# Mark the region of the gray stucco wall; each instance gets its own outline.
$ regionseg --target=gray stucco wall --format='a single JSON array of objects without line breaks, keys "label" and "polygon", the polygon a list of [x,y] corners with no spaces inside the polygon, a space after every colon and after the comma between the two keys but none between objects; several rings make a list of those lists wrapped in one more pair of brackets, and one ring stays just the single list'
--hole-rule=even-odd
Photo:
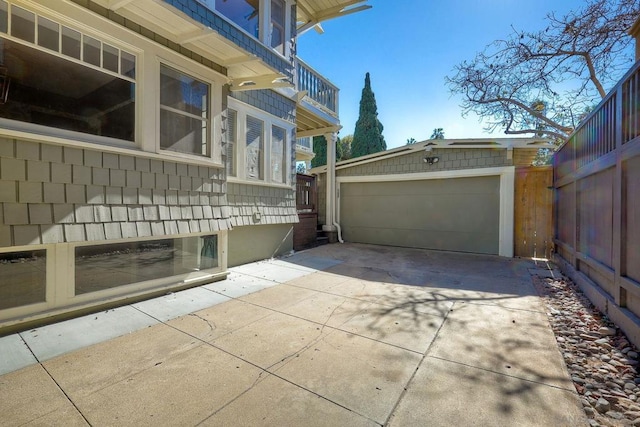
[{"label": "gray stucco wall", "polygon": [[224,170],[220,168],[199,166],[178,162],[146,158],[143,154],[117,154],[85,149],[41,143],[0,139],[0,247],[10,246],[81,241],[96,241],[224,230],[231,228],[230,211],[225,193]]}]

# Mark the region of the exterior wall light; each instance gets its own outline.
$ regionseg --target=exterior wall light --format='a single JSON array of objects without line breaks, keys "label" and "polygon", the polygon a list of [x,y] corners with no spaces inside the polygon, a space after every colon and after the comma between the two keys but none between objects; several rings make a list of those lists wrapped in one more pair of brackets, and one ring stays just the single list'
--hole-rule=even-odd
[{"label": "exterior wall light", "polygon": [[438,162],[440,157],[434,156],[423,157],[423,162],[428,163],[426,164],[432,165]]}]

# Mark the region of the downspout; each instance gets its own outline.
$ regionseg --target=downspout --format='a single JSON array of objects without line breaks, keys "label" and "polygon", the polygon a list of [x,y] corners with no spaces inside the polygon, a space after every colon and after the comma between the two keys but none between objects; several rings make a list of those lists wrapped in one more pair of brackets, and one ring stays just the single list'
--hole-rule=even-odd
[{"label": "downspout", "polygon": [[327,224],[326,231],[333,231],[337,232],[337,238],[340,243],[344,243],[341,233],[341,228],[336,219],[337,207],[336,181],[335,177],[336,155],[335,156],[336,148],[337,132],[331,132],[324,135],[327,142]]}]

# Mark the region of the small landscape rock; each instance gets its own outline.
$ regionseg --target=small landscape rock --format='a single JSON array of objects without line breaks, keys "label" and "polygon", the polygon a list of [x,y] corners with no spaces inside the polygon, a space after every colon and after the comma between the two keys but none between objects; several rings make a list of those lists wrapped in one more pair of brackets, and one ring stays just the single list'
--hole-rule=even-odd
[{"label": "small landscape rock", "polygon": [[603,398],[599,398],[596,403],[595,408],[597,411],[604,414],[609,411],[611,407],[609,402],[605,399]]}]

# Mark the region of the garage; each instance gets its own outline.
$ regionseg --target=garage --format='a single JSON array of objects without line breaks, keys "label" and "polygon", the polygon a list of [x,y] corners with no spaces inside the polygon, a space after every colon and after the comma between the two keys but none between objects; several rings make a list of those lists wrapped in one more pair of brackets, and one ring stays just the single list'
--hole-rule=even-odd
[{"label": "garage", "polygon": [[467,177],[412,180],[391,180],[368,182],[339,182],[339,201],[340,223],[344,240],[351,242],[487,254],[500,254],[501,175]]}]

